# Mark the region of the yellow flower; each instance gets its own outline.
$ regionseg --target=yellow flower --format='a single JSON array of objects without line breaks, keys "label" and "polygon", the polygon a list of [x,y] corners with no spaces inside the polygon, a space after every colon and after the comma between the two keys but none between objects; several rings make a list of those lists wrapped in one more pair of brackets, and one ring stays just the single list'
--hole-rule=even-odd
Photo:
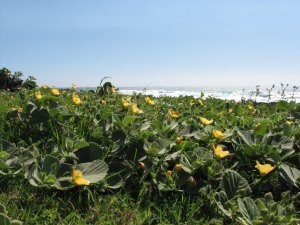
[{"label": "yellow flower", "polygon": [[72,100],[75,105],[81,104],[81,100],[77,94],[75,93],[73,93],[72,96]]},{"label": "yellow flower", "polygon": [[256,164],[255,169],[256,167],[259,171],[261,176],[264,176],[269,173],[275,169],[275,165],[274,167],[269,164],[263,164],[263,165],[259,163],[261,162],[257,161],[256,160]]},{"label": "yellow flower", "polygon": [[124,108],[125,108],[129,107],[131,103],[129,102],[131,101],[125,98],[122,98],[122,104]]},{"label": "yellow flower", "polygon": [[176,143],[182,143],[183,139],[183,137],[178,137],[175,139]]},{"label": "yellow flower", "polygon": [[225,136],[221,131],[217,130],[212,130],[212,132],[215,138],[220,139],[224,138]]},{"label": "yellow flower", "polygon": [[200,99],[198,101],[201,106],[205,107],[205,103],[204,100]]},{"label": "yellow flower", "polygon": [[81,171],[79,170],[77,170],[73,169],[72,174],[72,181],[74,185],[79,186],[86,185],[90,185],[90,181],[87,180],[83,178],[83,175]]},{"label": "yellow flower", "polygon": [[286,121],[286,124],[291,125],[295,122],[292,121]]},{"label": "yellow flower", "polygon": [[76,84],[72,83],[72,89],[76,89],[77,85],[76,87]]},{"label": "yellow flower", "polygon": [[151,97],[146,97],[145,100],[148,105],[154,105],[155,103],[156,102],[152,99],[149,98]]},{"label": "yellow flower", "polygon": [[117,91],[117,90],[113,85],[111,88],[112,93],[116,93]]},{"label": "yellow flower", "polygon": [[106,105],[106,101],[104,100],[100,100],[100,103],[104,105]]},{"label": "yellow flower", "polygon": [[231,109],[230,107],[228,110],[229,113],[232,113],[233,111],[232,107]]},{"label": "yellow flower", "polygon": [[47,85],[44,84],[40,87],[43,89],[47,89],[48,88]]},{"label": "yellow flower", "polygon": [[36,91],[38,92],[35,92],[35,97],[38,101],[39,100],[43,97],[42,96],[40,91]]},{"label": "yellow flower", "polygon": [[192,101],[191,99],[190,104],[190,106],[193,106],[195,104],[193,99]]},{"label": "yellow flower", "polygon": [[167,170],[166,173],[167,176],[170,177],[173,175],[173,171],[169,170]]},{"label": "yellow flower", "polygon": [[178,171],[182,170],[182,165],[180,164],[176,164],[174,168],[174,169]]},{"label": "yellow flower", "polygon": [[254,110],[254,106],[251,104],[249,104],[248,107],[249,110]]},{"label": "yellow flower", "polygon": [[17,108],[12,108],[13,111],[16,111],[20,113],[23,112],[23,108],[21,107],[15,107]]},{"label": "yellow flower", "polygon": [[59,90],[55,88],[53,87],[55,86],[52,86],[51,93],[56,96],[59,96],[60,94]]},{"label": "yellow flower", "polygon": [[221,159],[225,157],[230,155],[229,151],[224,151],[222,147],[219,145],[218,144],[216,148],[214,145],[214,153],[217,158]]},{"label": "yellow flower", "polygon": [[136,114],[140,114],[144,112],[142,110],[138,108],[136,103],[132,103],[132,112]]},{"label": "yellow flower", "polygon": [[169,111],[169,114],[172,119],[173,118],[178,118],[179,117],[179,113],[175,111],[174,112],[171,108]]},{"label": "yellow flower", "polygon": [[213,123],[213,120],[209,120],[203,117],[200,117],[201,122],[206,125],[209,125]]}]

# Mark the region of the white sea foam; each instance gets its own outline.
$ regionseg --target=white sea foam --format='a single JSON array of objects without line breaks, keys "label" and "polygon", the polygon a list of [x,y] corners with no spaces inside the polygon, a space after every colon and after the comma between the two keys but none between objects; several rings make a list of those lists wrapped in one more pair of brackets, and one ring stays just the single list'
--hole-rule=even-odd
[{"label": "white sea foam", "polygon": [[147,95],[151,95],[156,97],[165,96],[177,97],[182,96],[193,96],[197,98],[201,97],[201,91],[204,95],[204,99],[209,96],[216,98],[227,100],[231,100],[240,101],[242,98],[255,100],[259,102],[272,102],[282,100],[282,99],[290,101],[293,100],[300,103],[300,90],[293,92],[292,88],[285,90],[284,96],[281,89],[274,89],[271,93],[270,98],[268,91],[264,88],[260,88],[260,93],[256,96],[256,88],[230,88],[226,87],[222,88],[206,88],[208,87],[200,88],[178,87],[152,87],[145,89],[141,87],[119,87],[119,93],[127,95],[131,95],[135,93],[141,93]]}]

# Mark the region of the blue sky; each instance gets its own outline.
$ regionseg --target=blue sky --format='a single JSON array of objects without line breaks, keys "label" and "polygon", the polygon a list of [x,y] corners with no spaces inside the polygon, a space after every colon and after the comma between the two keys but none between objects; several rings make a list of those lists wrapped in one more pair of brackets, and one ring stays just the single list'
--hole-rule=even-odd
[{"label": "blue sky", "polygon": [[64,0],[0,0],[0,67],[7,67],[13,71],[20,70],[26,75],[34,75],[40,84],[68,86],[73,82],[80,86],[97,86],[103,76],[112,76],[112,82],[118,86],[145,86],[150,83],[154,86],[248,86],[278,84],[282,82],[296,85],[300,85],[300,0],[253,0],[249,1],[235,0],[196,1],[170,0],[153,0],[149,1],[133,0],[93,0],[85,1],[74,0],[70,1]]}]

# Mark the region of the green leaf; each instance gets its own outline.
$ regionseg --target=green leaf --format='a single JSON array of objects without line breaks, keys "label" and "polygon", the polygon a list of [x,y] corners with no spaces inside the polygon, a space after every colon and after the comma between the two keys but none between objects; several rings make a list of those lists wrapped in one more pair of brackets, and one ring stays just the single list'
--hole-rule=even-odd
[{"label": "green leaf", "polygon": [[259,122],[259,128],[254,130],[255,135],[262,135],[262,136],[266,134],[270,125],[270,121],[268,120],[263,120]]},{"label": "green leaf", "polygon": [[252,224],[252,222],[258,215],[259,217],[259,211],[253,199],[249,198],[250,197],[246,197],[242,199],[240,198],[238,198],[238,204],[239,210],[246,221],[250,224]]},{"label": "green leaf", "polygon": [[103,180],[107,174],[108,170],[108,166],[104,161],[100,160],[95,160],[95,161],[87,163],[84,163],[78,164],[78,169],[82,171],[84,178],[92,183],[98,183],[98,182]]},{"label": "green leaf", "polygon": [[292,185],[293,185],[299,188],[299,181],[297,182],[298,179],[300,179],[300,170],[294,167],[292,167],[286,164],[281,164],[279,167],[279,174],[288,182]]},{"label": "green leaf", "polygon": [[0,151],[0,158],[4,158],[8,156],[9,154],[5,151]]},{"label": "green leaf", "polygon": [[0,213],[2,213],[6,214],[7,212],[6,213],[6,208],[1,202],[0,204]]},{"label": "green leaf", "polygon": [[54,96],[48,95],[47,96],[43,96],[40,100],[39,102],[44,106],[49,106],[55,108],[53,107],[57,107],[59,101],[60,102],[61,102],[60,98]]},{"label": "green leaf", "polygon": [[141,127],[141,131],[144,131],[148,129],[151,125],[151,123],[149,122],[144,123]]},{"label": "green leaf", "polygon": [[247,145],[252,146],[254,143],[254,139],[253,134],[248,131],[237,130],[238,135],[240,136]]},{"label": "green leaf", "polygon": [[229,199],[234,198],[234,197],[239,195],[242,196],[251,193],[251,189],[246,179],[241,176],[240,174],[235,171],[231,170],[226,170],[222,178],[221,185],[222,188],[225,192]]},{"label": "green leaf", "polygon": [[89,145],[79,149],[73,153],[77,156],[77,157],[81,163],[95,161],[93,160],[101,159],[103,156],[103,147],[102,147],[96,143],[92,142],[89,142]]},{"label": "green leaf", "polygon": [[60,163],[58,159],[52,156],[48,155],[47,156],[46,155],[42,161],[42,163],[41,170],[46,173],[46,175],[50,174],[57,171]]},{"label": "green leaf", "polygon": [[134,122],[136,118],[136,116],[127,116],[123,118],[122,123],[124,127],[128,127],[128,125]]},{"label": "green leaf", "polygon": [[74,142],[74,140],[70,140],[72,144],[73,142],[73,147],[72,145],[73,150],[77,150],[85,148],[89,146],[89,143],[85,141],[79,140]]},{"label": "green leaf", "polygon": [[122,121],[120,119],[118,115],[114,114],[112,114],[112,122],[116,124],[121,130],[123,127]]},{"label": "green leaf", "polygon": [[285,149],[289,150],[293,149],[293,140],[291,138],[278,134],[274,134],[276,135],[264,135],[267,137],[264,137],[263,142],[264,142],[270,145],[274,148],[278,148],[280,150]]},{"label": "green leaf", "polygon": [[47,109],[43,108],[36,108],[38,109],[34,109],[31,114],[31,122],[34,124],[42,123],[47,122],[50,117],[50,115]]},{"label": "green leaf", "polygon": [[282,101],[280,101],[276,104],[276,108],[280,110],[284,110],[285,111],[289,109],[289,103],[286,101],[280,100]]},{"label": "green leaf", "polygon": [[121,176],[117,174],[116,174],[112,176],[107,179],[106,181],[108,188],[113,189],[117,189],[121,187],[122,187],[123,183],[124,184],[123,180]]},{"label": "green leaf", "polygon": [[17,147],[13,144],[5,140],[0,139],[0,151],[4,151],[8,153],[9,155],[13,155],[17,153],[19,151]]},{"label": "green leaf", "polygon": [[10,225],[10,220],[8,216],[2,213],[0,213],[0,224],[3,225]]},{"label": "green leaf", "polygon": [[283,134],[286,136],[291,136],[292,132],[292,127],[291,126],[287,124],[283,124]]},{"label": "green leaf", "polygon": [[169,150],[168,148],[172,142],[168,141],[170,140],[160,138],[158,141],[158,154],[160,155],[165,153]]},{"label": "green leaf", "polygon": [[24,224],[20,221],[16,220],[12,220],[10,223],[10,225],[21,225]]},{"label": "green leaf", "polygon": [[71,180],[71,177],[72,165],[64,163],[60,163],[60,161],[56,158],[52,156],[48,155],[46,155],[41,161],[40,163],[36,164],[34,164],[26,171],[25,176],[31,185],[35,186],[39,186],[54,187],[58,189],[67,189],[73,187]]},{"label": "green leaf", "polygon": [[223,211],[223,214],[230,218],[232,218],[232,214],[229,210],[225,209],[225,208],[221,202],[217,201],[215,201],[218,207],[221,211],[222,213]]},{"label": "green leaf", "polygon": [[104,137],[103,139],[103,133],[101,132],[93,132],[92,134],[91,132],[92,141],[97,142],[99,144],[103,141]]}]

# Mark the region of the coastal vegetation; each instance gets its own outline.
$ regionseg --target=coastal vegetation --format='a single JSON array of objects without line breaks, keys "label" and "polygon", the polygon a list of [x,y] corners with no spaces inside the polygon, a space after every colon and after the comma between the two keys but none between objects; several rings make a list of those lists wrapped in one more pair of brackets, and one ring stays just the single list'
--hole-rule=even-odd
[{"label": "coastal vegetation", "polygon": [[16,91],[0,91],[0,224],[42,224],[299,224],[300,196],[299,188],[300,184],[300,104],[293,101],[279,101],[275,103],[259,103],[245,99],[239,102],[221,100],[207,96],[199,98],[189,96],[156,98],[139,94],[129,96],[121,95],[113,84],[102,81],[96,91],[77,91],[75,83],[68,89],[60,89],[46,86],[16,89],[14,85],[5,87]]}]

